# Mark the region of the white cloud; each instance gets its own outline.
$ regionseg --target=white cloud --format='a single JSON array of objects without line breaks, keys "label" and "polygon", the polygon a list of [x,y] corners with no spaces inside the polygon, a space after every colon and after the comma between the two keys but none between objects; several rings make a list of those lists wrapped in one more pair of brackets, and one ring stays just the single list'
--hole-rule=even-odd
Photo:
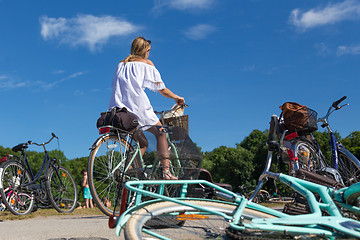
[{"label": "white cloud", "polygon": [[64,70],[57,70],[53,71],[53,74],[63,74],[64,72]]},{"label": "white cloud", "polygon": [[77,72],[75,73],[74,73],[57,81],[56,81],[50,83],[40,82],[37,84],[41,85],[42,88],[46,90],[50,90],[51,89],[55,86],[67,80],[75,78],[79,76],[81,76],[85,74],[84,72]]},{"label": "white cloud", "polygon": [[53,88],[57,85],[67,80],[76,78],[80,76],[86,74],[83,72],[77,72],[61,79],[53,82],[37,81],[21,81],[15,80],[12,78],[5,76],[0,76],[0,90],[6,90],[22,88],[26,87],[29,88],[34,88],[37,90],[49,90]]},{"label": "white cloud", "polygon": [[62,18],[51,18],[44,16],[40,18],[41,30],[41,35],[45,41],[53,39],[57,40],[61,43],[73,46],[87,46],[91,51],[95,51],[108,42],[111,37],[126,36],[139,30],[141,27],[120,18],[109,16],[105,16],[99,17],[91,15],[78,15],[77,17],[68,19]]},{"label": "white cloud", "polygon": [[337,55],[340,56],[348,54],[353,55],[359,55],[360,53],[360,45],[357,45],[353,46],[339,46],[337,50]]},{"label": "white cloud", "polygon": [[154,3],[154,9],[157,9],[165,7],[175,9],[181,10],[196,9],[202,9],[209,8],[213,5],[214,1],[215,0],[155,0]]},{"label": "white cloud", "polygon": [[7,90],[19,88],[25,87],[30,85],[30,82],[28,81],[22,81],[24,82],[14,80],[9,77],[5,76],[0,76],[0,90]]},{"label": "white cloud", "polygon": [[199,40],[204,39],[209,35],[215,31],[216,31],[216,28],[213,26],[205,24],[199,24],[190,28],[186,31],[184,33],[186,37],[192,40]]},{"label": "white cloud", "polygon": [[334,4],[330,4],[325,7],[321,8],[312,9],[306,12],[303,12],[299,9],[295,9],[292,11],[289,19],[291,24],[295,26],[300,30],[305,31],[311,28],[330,24],[334,24],[344,20],[355,19],[360,17],[360,2],[356,0],[346,0],[346,1],[339,3]]}]

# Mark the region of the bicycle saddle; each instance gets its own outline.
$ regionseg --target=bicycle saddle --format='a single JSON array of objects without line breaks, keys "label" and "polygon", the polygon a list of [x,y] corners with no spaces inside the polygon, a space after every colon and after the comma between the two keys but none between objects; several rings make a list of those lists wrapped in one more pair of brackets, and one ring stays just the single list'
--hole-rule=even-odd
[{"label": "bicycle saddle", "polygon": [[20,144],[19,144],[16,146],[12,148],[12,151],[16,152],[21,151],[27,148],[28,148],[28,144],[26,143],[22,143]]}]

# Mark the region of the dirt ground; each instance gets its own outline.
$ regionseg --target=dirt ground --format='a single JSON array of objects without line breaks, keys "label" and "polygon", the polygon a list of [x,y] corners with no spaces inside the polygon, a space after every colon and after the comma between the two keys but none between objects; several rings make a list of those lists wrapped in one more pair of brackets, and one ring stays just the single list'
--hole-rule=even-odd
[{"label": "dirt ground", "polygon": [[39,217],[21,220],[3,221],[0,220],[0,240],[32,240],[36,239],[41,240],[101,240],[125,239],[122,237],[118,237],[113,229],[108,229],[108,217],[101,215],[63,215],[57,216]]}]

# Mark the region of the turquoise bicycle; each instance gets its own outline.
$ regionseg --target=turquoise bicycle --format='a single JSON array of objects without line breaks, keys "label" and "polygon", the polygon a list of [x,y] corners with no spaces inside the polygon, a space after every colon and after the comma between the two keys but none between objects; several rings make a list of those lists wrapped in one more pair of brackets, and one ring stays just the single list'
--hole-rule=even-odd
[{"label": "turquoise bicycle", "polygon": [[[126,239],[142,239],[147,238],[170,239],[221,239],[225,238],[244,239],[254,239],[258,238],[269,239],[273,238],[282,239],[313,239],[360,238],[360,222],[343,216],[340,209],[344,208],[356,215],[360,215],[359,201],[360,191],[360,182],[338,190],[284,174],[269,172],[274,153],[281,154],[283,148],[282,144],[285,133],[279,143],[276,139],[275,129],[279,119],[275,115],[271,117],[269,137],[267,143],[268,151],[267,162],[264,170],[259,179],[259,183],[254,194],[259,190],[267,179],[273,179],[287,185],[307,199],[310,209],[310,213],[295,216],[286,214],[274,208],[264,206],[253,202],[240,195],[203,180],[151,181],[131,181],[126,183],[126,187],[135,197],[135,205],[127,210],[121,215],[116,227],[117,236],[123,230]],[[187,197],[188,191],[193,184],[201,184],[216,189],[219,199],[227,200],[215,200],[191,198]],[[175,184],[181,187],[181,195],[177,198],[171,198],[162,194],[162,189],[169,184]],[[159,185],[158,192],[149,191],[149,186]],[[149,196],[153,199],[149,201],[142,201],[143,196]]]}]

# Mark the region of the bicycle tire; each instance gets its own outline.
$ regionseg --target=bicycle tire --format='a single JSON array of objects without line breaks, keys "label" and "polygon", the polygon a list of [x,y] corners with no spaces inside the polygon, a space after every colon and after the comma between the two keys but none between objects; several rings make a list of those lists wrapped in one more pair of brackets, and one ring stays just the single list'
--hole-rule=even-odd
[{"label": "bicycle tire", "polygon": [[[12,213],[16,215],[26,215],[32,212],[34,205],[35,201],[32,193],[21,186],[32,181],[32,177],[29,173],[21,163],[16,161],[8,161],[1,165],[0,172],[0,192],[2,200],[8,210]],[[11,195],[5,193],[5,189],[11,188]]]},{"label": "bicycle tire", "polygon": [[342,178],[345,186],[349,186],[355,183],[360,181],[360,163],[356,164],[355,164],[351,158],[346,155],[347,154],[341,151],[338,151],[338,157],[339,161],[338,166],[338,171]]},{"label": "bicycle tire", "polygon": [[320,152],[316,150],[316,149],[311,142],[303,139],[302,140],[298,140],[295,145],[295,152],[294,150],[295,155],[298,159],[298,162],[301,168],[303,168],[312,172],[316,172],[321,169],[328,166],[327,162],[326,161],[322,156]]},{"label": "bicycle tire", "polygon": [[46,178],[47,179],[46,184],[46,190],[50,201],[52,205],[58,212],[63,213],[68,213],[72,212],[75,208],[77,203],[78,197],[77,189],[76,184],[73,177],[69,171],[64,167],[60,166],[58,167],[52,167],[50,168]]},{"label": "bicycle tire", "polygon": [[[206,215],[193,208],[171,202],[158,202],[144,207],[131,214],[125,226],[124,233],[125,239],[143,239],[144,236],[150,236],[142,232],[143,228],[145,228],[170,239],[222,239],[226,234],[225,230],[229,227],[229,222],[221,217],[216,215]],[[204,200],[186,200],[186,202],[195,205],[204,207],[210,210],[216,210],[232,216],[237,206],[229,203]],[[255,210],[245,208],[244,215],[245,220],[250,220],[254,218],[263,218],[274,217],[274,216]],[[155,221],[160,221],[160,227],[155,227]],[[185,212],[191,212],[190,216],[184,215]],[[151,220],[151,227],[146,223]]]},{"label": "bicycle tire", "polygon": [[[118,188],[124,184],[123,179],[119,179],[123,174],[123,168],[129,154],[133,149],[131,145],[124,139],[120,138],[114,134],[109,134],[101,137],[97,140],[93,149],[91,150],[88,161],[88,181],[90,190],[96,206],[106,215],[117,214],[118,212],[113,212],[117,198],[117,194],[122,194],[122,191]],[[119,172],[111,173],[119,163],[123,163],[122,168]],[[133,169],[139,169],[139,164],[136,157],[133,163]],[[103,201],[101,201],[105,198],[111,202],[111,206],[106,206]],[[120,195],[118,199],[122,199]]]}]

